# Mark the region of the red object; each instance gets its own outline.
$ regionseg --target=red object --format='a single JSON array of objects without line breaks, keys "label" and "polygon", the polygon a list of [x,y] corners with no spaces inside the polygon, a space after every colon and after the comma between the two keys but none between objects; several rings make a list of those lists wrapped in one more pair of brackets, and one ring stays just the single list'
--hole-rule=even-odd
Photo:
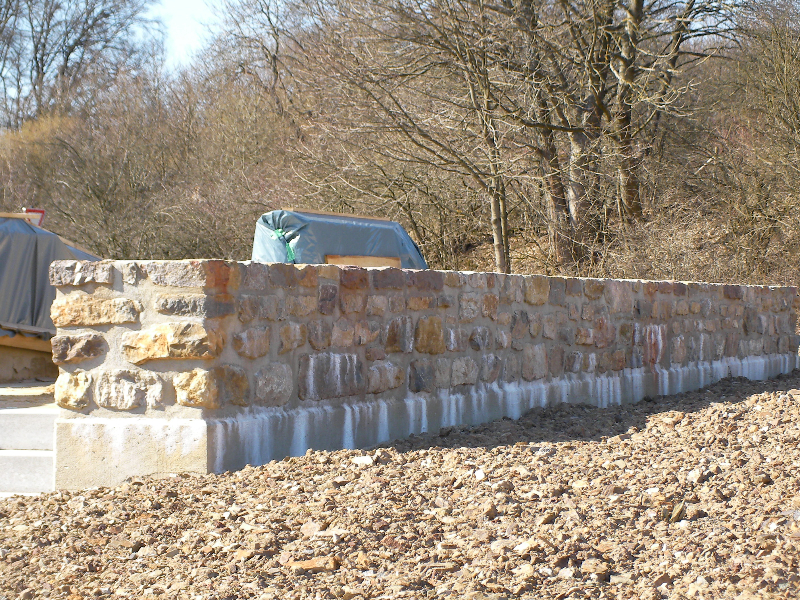
[{"label": "red object", "polygon": [[34,215],[38,215],[38,220],[34,223],[32,218],[30,222],[35,225],[40,227],[44,221],[45,215],[45,209],[29,208],[23,208],[23,213]]}]

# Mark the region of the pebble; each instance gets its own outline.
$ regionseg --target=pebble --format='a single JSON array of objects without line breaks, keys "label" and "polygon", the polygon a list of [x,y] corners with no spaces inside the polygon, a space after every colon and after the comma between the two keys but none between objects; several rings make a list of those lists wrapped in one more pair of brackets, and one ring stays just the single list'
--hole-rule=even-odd
[{"label": "pebble", "polygon": [[0,499],[0,598],[160,597],[181,600],[236,598],[279,600],[411,598],[415,600],[523,600],[707,598],[771,599],[800,597],[800,407],[799,374],[772,381],[727,380],[700,391],[628,406],[599,409],[568,404],[533,410],[517,421],[503,420],[474,428],[454,427],[435,435],[418,436],[369,451],[320,451],[232,473],[132,479],[117,487]]}]

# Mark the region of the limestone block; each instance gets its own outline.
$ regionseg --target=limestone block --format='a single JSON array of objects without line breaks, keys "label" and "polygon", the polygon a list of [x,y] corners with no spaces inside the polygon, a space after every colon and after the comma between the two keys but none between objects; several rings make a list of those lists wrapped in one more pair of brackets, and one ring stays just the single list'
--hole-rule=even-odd
[{"label": "limestone block", "polygon": [[506,305],[507,305],[524,301],[524,280],[522,277],[514,275],[504,275],[502,278],[502,284],[500,284],[500,303]]},{"label": "limestone block", "polygon": [[417,352],[427,354],[440,354],[445,352],[445,344],[443,327],[441,317],[437,316],[420,317],[417,323],[415,334],[415,348]]},{"label": "limestone block", "polygon": [[379,338],[381,329],[380,324],[374,321],[358,321],[355,325],[354,341],[356,345],[366,345],[375,341]]},{"label": "limestone block", "polygon": [[325,350],[331,345],[332,329],[331,323],[324,319],[317,319],[309,322],[307,327],[308,333],[308,340],[311,346],[316,350]]},{"label": "limestone block", "polygon": [[367,392],[372,394],[381,393],[390,389],[394,389],[399,387],[403,384],[404,378],[404,374],[403,370],[394,364],[388,361],[378,361],[369,367],[367,374]]},{"label": "limestone block", "polygon": [[124,283],[130,285],[135,285],[146,276],[139,265],[133,261],[116,261],[115,265],[122,277]]},{"label": "limestone block", "polygon": [[307,337],[307,325],[298,323],[292,322],[281,327],[279,331],[280,343],[279,350],[279,354],[284,354],[293,350],[305,344]]},{"label": "limestone block", "polygon": [[173,379],[178,404],[185,406],[212,409],[220,408],[220,396],[217,380],[210,371],[202,369],[192,369],[194,370],[175,375]]},{"label": "limestone block", "polygon": [[455,271],[445,271],[444,274],[444,283],[447,287],[460,288],[466,283],[466,279],[465,275],[459,272]]},{"label": "limestone block", "polygon": [[368,297],[367,304],[367,314],[373,316],[383,316],[388,310],[388,298],[385,296],[377,296],[373,295]]},{"label": "limestone block", "polygon": [[490,383],[497,380],[501,372],[502,362],[498,356],[494,354],[484,354],[481,358],[481,371],[480,376],[481,380]]},{"label": "limestone block", "polygon": [[258,404],[264,406],[282,406],[291,398],[294,385],[292,370],[289,365],[281,363],[271,363],[258,371],[255,375],[255,399]]},{"label": "limestone block", "polygon": [[437,297],[429,294],[428,295],[418,296],[412,296],[407,298],[406,305],[408,310],[413,311],[419,311],[431,309],[437,307]]},{"label": "limestone block", "polygon": [[434,367],[434,386],[437,388],[449,388],[451,385],[451,371],[452,369],[451,360],[447,358],[437,358]]},{"label": "limestone block", "polygon": [[591,300],[597,300],[603,296],[606,282],[604,280],[590,279],[584,280],[584,295]]},{"label": "limestone block", "polygon": [[502,372],[502,380],[505,382],[514,382],[519,381],[521,369],[521,362],[519,356],[516,354],[509,354],[505,357]]},{"label": "limestone block", "polygon": [[239,300],[238,314],[240,322],[248,323],[254,319],[259,319],[273,321],[279,320],[283,315],[283,300],[277,296],[273,295],[262,296],[250,295],[240,295]]},{"label": "limestone block", "polygon": [[142,308],[139,302],[126,298],[96,298],[90,295],[82,294],[70,294],[56,299],[51,306],[51,319],[57,327],[82,326],[133,323],[138,321]]},{"label": "limestone block", "polygon": [[56,381],[54,390],[56,403],[62,408],[76,410],[80,410],[87,407],[92,398],[92,378],[90,374],[86,372],[80,371],[69,373],[61,371]]},{"label": "limestone block", "polygon": [[76,363],[102,355],[107,350],[107,345],[103,336],[97,333],[84,333],[86,334],[66,335],[58,335],[51,338],[51,342],[53,361],[56,365],[68,363]]},{"label": "limestone block", "polygon": [[321,315],[330,315],[334,313],[337,304],[338,296],[338,287],[334,285],[326,285],[328,284],[320,286],[318,294],[318,310]]},{"label": "limestone block", "polygon": [[217,318],[226,316],[234,313],[236,309],[234,298],[230,295],[209,296],[201,294],[159,294],[154,301],[154,308],[160,313],[175,316],[189,316],[205,318]]},{"label": "limestone block", "polygon": [[453,352],[462,352],[466,351],[468,347],[469,333],[468,331],[459,327],[454,328],[447,328],[446,333],[446,350]]},{"label": "limestone block", "polygon": [[273,286],[283,288],[294,288],[298,286],[309,288],[318,288],[318,274],[315,265],[298,265],[286,263],[273,263],[269,265],[269,276],[270,282]]},{"label": "limestone block", "polygon": [[343,314],[360,313],[365,310],[367,298],[364,292],[358,291],[349,291],[343,290],[340,295],[340,304]]},{"label": "limestone block", "polygon": [[409,367],[409,390],[415,393],[426,392],[433,392],[435,385],[435,361],[432,359],[420,359],[412,360]]},{"label": "limestone block", "polygon": [[417,270],[407,272],[407,283],[409,287],[422,291],[439,291],[443,290],[445,282],[445,277],[442,272],[433,270]]},{"label": "limestone block", "polygon": [[331,345],[335,347],[346,348],[354,345],[354,334],[355,332],[353,324],[348,320],[344,318],[341,318],[335,322],[333,326],[331,340]]},{"label": "limestone block", "polygon": [[318,302],[316,296],[304,296],[290,295],[285,299],[286,314],[297,317],[305,317],[317,311]]},{"label": "limestone block", "polygon": [[371,269],[372,278],[372,282],[374,289],[396,289],[400,290],[405,288],[406,280],[405,275],[402,270],[391,267]]},{"label": "limestone block", "polygon": [[111,261],[88,261],[60,260],[52,262],[49,271],[50,283],[56,287],[65,286],[78,286],[90,283],[113,284],[113,270]]},{"label": "limestone block", "polygon": [[142,270],[153,283],[157,285],[173,287],[189,287],[214,288],[220,290],[234,290],[238,288],[239,280],[239,263],[231,263],[221,260],[187,260],[185,261],[151,261],[140,263]]},{"label": "limestone block", "polygon": [[525,278],[525,288],[524,299],[527,304],[540,306],[544,304],[548,301],[550,293],[550,281],[547,277],[539,276],[530,276]]},{"label": "limestone block", "polygon": [[99,373],[95,389],[95,402],[102,407],[117,410],[132,410],[145,406],[151,408],[157,407],[162,403],[163,391],[163,386],[160,378],[153,373],[147,371],[128,369],[113,369]]},{"label": "limestone block", "polygon": [[631,282],[625,281],[608,280],[605,285],[604,294],[606,303],[611,314],[615,314],[630,313],[633,309],[633,292]]},{"label": "limestone block", "polygon": [[340,278],[340,267],[336,265],[316,265],[316,267],[318,278],[321,278],[334,281],[338,283]]},{"label": "limestone block", "polygon": [[413,347],[414,327],[412,318],[407,316],[393,318],[386,327],[385,340],[385,349],[387,353],[394,353],[399,352],[410,353]]},{"label": "limestone block", "polygon": [[232,342],[234,348],[240,356],[250,359],[255,359],[264,356],[269,352],[270,342],[270,329],[267,327],[252,327],[234,335]]},{"label": "limestone block", "polygon": [[461,294],[460,293],[459,320],[463,323],[472,322],[480,316],[482,300],[479,294],[470,292],[466,292]]},{"label": "limestone block", "polygon": [[523,349],[522,372],[522,376],[525,380],[530,381],[537,379],[541,379],[547,376],[548,368],[547,352],[544,344],[540,344],[534,345],[530,344],[526,344]]},{"label": "limestone block", "polygon": [[579,345],[594,345],[593,330],[588,328],[582,327],[577,328],[575,344],[576,343]]},{"label": "limestone block", "polygon": [[499,304],[499,295],[488,293],[483,295],[482,315],[493,320],[497,319]]},{"label": "limestone block", "polygon": [[358,395],[364,392],[363,365],[356,354],[321,353],[313,355],[304,355],[300,358],[298,379],[300,400],[320,400]]},{"label": "limestone block", "polygon": [[221,365],[211,369],[211,373],[217,384],[219,392],[219,398],[220,404],[228,403],[240,406],[250,406],[250,386],[246,372],[242,367],[234,365]]},{"label": "limestone block", "polygon": [[491,330],[487,327],[481,327],[483,326],[474,328],[470,336],[469,341],[470,346],[473,350],[482,351],[491,350],[492,340]]},{"label": "limestone block", "polygon": [[350,266],[340,267],[340,273],[339,277],[341,286],[348,289],[359,290],[369,289],[369,280],[368,271],[363,268]]},{"label": "limestone block", "polygon": [[180,322],[170,322],[152,326],[139,332],[132,332],[124,334],[122,341],[122,347],[124,358],[134,364],[141,364],[150,360],[169,359],[212,359],[219,355],[224,345],[224,337],[215,330],[198,323]]},{"label": "limestone block", "polygon": [[451,381],[451,386],[466,385],[474,385],[477,381],[479,373],[479,366],[471,357],[458,357],[453,359]]}]

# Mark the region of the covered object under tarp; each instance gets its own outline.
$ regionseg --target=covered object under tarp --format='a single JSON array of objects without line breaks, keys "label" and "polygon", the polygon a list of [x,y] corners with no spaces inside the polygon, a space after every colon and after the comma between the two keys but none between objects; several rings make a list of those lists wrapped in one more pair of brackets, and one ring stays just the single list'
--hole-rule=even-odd
[{"label": "covered object under tarp", "polygon": [[[26,338],[46,340],[55,333],[55,327],[50,317],[50,307],[57,291],[49,282],[49,266],[52,261],[61,259],[94,260],[98,258],[67,244],[58,235],[32,225],[23,219],[15,218],[0,218],[0,338],[3,345],[31,347],[21,343]],[[15,340],[20,344],[12,342],[18,336],[24,339]]]},{"label": "covered object under tarp", "polygon": [[279,262],[303,264],[348,264],[347,257],[363,259],[369,257],[387,259],[391,265],[394,259],[399,267],[412,269],[427,269],[426,263],[418,247],[399,223],[387,220],[356,216],[286,210],[277,210],[262,215],[256,223],[252,260],[260,262]]}]

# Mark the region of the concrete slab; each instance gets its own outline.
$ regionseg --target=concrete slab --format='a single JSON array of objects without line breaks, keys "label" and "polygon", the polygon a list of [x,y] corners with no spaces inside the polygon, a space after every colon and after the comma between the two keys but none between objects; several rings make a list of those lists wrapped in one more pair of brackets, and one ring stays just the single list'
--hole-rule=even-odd
[{"label": "concrete slab", "polygon": [[54,450],[55,423],[60,410],[55,404],[35,405],[26,406],[19,403],[0,404],[0,450]]},{"label": "concrete slab", "polygon": [[54,473],[55,455],[54,451],[34,450],[0,450],[0,492],[9,493],[31,493],[52,491],[54,487]]}]

